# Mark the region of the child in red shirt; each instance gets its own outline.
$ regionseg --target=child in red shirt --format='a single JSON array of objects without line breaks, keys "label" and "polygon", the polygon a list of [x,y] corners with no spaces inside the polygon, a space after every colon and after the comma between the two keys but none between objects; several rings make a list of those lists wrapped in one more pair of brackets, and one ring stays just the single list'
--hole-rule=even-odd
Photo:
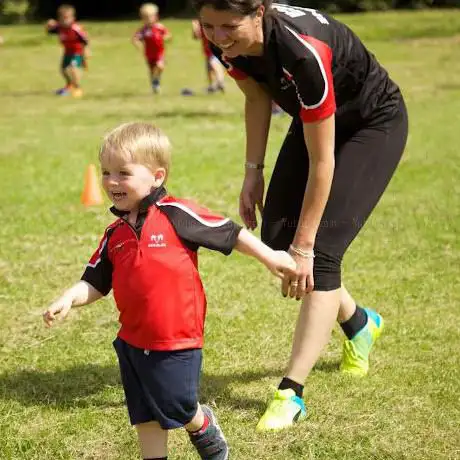
[{"label": "child in red shirt", "polygon": [[57,34],[64,48],[64,53],[61,64],[61,72],[66,82],[66,86],[56,91],[56,94],[62,96],[70,94],[74,97],[80,98],[83,94],[80,84],[81,78],[81,69],[86,67],[86,58],[88,54],[88,46],[89,42],[87,34],[81,26],[76,22],[75,17],[76,12],[74,7],[70,5],[62,5],[57,9],[58,21],[50,18],[45,27],[48,34]]},{"label": "child in red shirt", "polygon": [[211,94],[219,91],[224,92],[224,69],[217,58],[213,54],[209,45],[209,41],[206,36],[200,23],[198,20],[192,20],[193,39],[201,39],[202,43],[203,55],[204,53],[206,64],[206,69],[208,80],[208,85],[207,92]]},{"label": "child in red shirt", "polygon": [[198,270],[198,248],[203,247],[219,251],[227,255],[234,249],[256,258],[278,277],[295,274],[296,265],[286,252],[273,250],[240,226],[192,202],[168,195],[164,187],[170,166],[169,140],[155,127],[146,123],[128,123],[118,127],[105,137],[100,153],[103,188],[114,205],[111,210],[119,218],[107,228],[98,248],[91,258],[81,279],[50,306],[44,314],[44,320],[50,327],[57,317],[64,318],[72,307],[89,304],[108,294],[112,289],[119,313],[120,329],[114,344],[117,353],[131,423],[136,427],[143,459],[166,460],[168,430],[184,426],[201,459],[228,460],[228,446],[212,409],[198,403],[198,394],[206,305],[206,298]]},{"label": "child in red shirt", "polygon": [[165,64],[165,41],[168,41],[172,36],[165,26],[158,22],[158,8],[155,4],[149,3],[145,3],[140,8],[140,16],[145,25],[135,33],[132,40],[134,45],[141,50],[143,49],[144,53],[151,77],[152,88],[154,93],[160,93],[160,88],[161,76],[164,70]]}]

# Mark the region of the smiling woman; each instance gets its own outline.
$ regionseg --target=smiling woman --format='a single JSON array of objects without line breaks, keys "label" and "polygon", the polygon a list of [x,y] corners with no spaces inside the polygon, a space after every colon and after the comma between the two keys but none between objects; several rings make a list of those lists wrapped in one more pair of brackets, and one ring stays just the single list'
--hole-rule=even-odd
[{"label": "smiling woman", "polygon": [[193,3],[201,15],[203,29],[208,39],[222,50],[228,58],[235,57],[241,54],[258,56],[262,54],[263,50],[261,45],[263,40],[262,21],[264,12],[270,7],[271,1],[266,0],[232,1],[225,2],[219,1],[207,2],[199,0]]},{"label": "smiling woman", "polygon": [[[313,9],[288,6],[260,0],[195,0],[194,4],[214,54],[220,59],[245,95],[246,147],[246,172],[240,196],[240,215],[247,227],[253,230],[257,225],[256,206],[262,213],[262,239],[272,248],[288,250],[297,262],[296,275],[283,281],[283,294],[302,300],[288,369],[273,400],[257,426],[261,430],[285,428],[304,416],[303,384],[329,339],[334,322],[338,320],[346,336],[341,369],[345,373],[362,376],[368,373],[370,350],[383,329],[383,320],[375,311],[359,307],[343,285],[341,267],[344,254],[377,204],[394,173],[405,147],[408,129],[407,113],[400,90],[374,56],[348,27],[329,16]],[[277,161],[264,204],[264,160],[270,123],[272,102],[277,103],[293,120]]]}]

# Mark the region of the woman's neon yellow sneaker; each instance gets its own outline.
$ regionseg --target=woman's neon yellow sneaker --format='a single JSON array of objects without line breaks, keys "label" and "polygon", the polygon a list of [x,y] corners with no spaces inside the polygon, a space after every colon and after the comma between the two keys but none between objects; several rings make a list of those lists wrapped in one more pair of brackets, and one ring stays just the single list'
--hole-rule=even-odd
[{"label": "woman's neon yellow sneaker", "polygon": [[380,336],[383,330],[384,323],[382,317],[372,309],[365,308],[368,317],[368,321],[366,325],[353,339],[344,341],[342,361],[340,367],[341,372],[351,375],[361,377],[367,375],[369,368],[369,355],[373,345]]},{"label": "woman's neon yellow sneaker", "polygon": [[298,397],[292,389],[278,390],[275,393],[274,397],[268,406],[264,414],[259,421],[256,428],[259,431],[278,430],[292,426],[296,422],[306,417],[306,410],[305,405],[302,399]]}]

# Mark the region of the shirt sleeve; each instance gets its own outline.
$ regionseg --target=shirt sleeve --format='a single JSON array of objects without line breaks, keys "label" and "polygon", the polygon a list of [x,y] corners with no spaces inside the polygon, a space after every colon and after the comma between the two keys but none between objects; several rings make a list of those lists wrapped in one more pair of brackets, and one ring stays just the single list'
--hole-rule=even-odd
[{"label": "shirt sleeve", "polygon": [[84,281],[88,283],[105,296],[109,293],[112,287],[112,274],[113,268],[108,256],[108,242],[111,233],[110,229],[107,229],[101,241],[98,248],[91,257],[81,278]]},{"label": "shirt sleeve", "polygon": [[290,55],[294,57],[282,68],[286,78],[295,86],[298,99],[301,107],[299,115],[305,123],[318,121],[327,118],[336,112],[336,106],[332,70],[332,50],[326,43],[311,36],[303,35],[287,28],[290,35],[289,46]]},{"label": "shirt sleeve", "polygon": [[237,243],[237,239],[242,227],[227,218],[225,218],[205,208],[188,201],[180,201],[166,200],[158,204],[161,210],[166,214],[180,238],[186,243],[189,248],[196,251],[201,247],[218,251],[226,255],[230,254]]},{"label": "shirt sleeve", "polygon": [[138,40],[142,41],[144,40],[144,36],[143,29],[140,29],[136,31],[134,35],[134,38]]},{"label": "shirt sleeve", "polygon": [[74,24],[73,29],[77,34],[79,38],[80,41],[86,45],[90,44],[89,43],[89,40],[88,35],[84,29],[79,25]]},{"label": "shirt sleeve", "polygon": [[166,36],[170,34],[169,30],[163,25],[162,26],[162,30],[163,36]]}]

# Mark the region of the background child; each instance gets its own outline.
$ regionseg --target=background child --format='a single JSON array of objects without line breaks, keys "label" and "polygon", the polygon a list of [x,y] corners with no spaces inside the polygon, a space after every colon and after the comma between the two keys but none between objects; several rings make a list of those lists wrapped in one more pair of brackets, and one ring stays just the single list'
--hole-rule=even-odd
[{"label": "background child", "polygon": [[151,77],[152,88],[154,93],[160,93],[160,86],[161,76],[164,70],[165,64],[165,41],[169,40],[172,36],[165,26],[158,22],[158,8],[155,4],[147,3],[140,6],[140,16],[145,25],[135,33],[132,40],[134,45],[141,50],[143,49]]},{"label": "background child", "polygon": [[207,93],[214,93],[218,91],[224,92],[224,77],[225,73],[223,67],[218,60],[213,54],[210,48],[208,40],[204,33],[201,25],[198,20],[193,20],[192,23],[193,37],[196,39],[201,39],[203,52],[205,56],[206,64],[206,69],[208,80],[208,84]]},{"label": "background child", "polygon": [[56,95],[68,95],[69,93],[78,98],[84,95],[80,86],[81,76],[81,69],[86,66],[86,58],[88,55],[88,35],[80,25],[76,23],[75,18],[76,12],[73,6],[65,4],[60,6],[57,11],[58,21],[50,19],[45,26],[46,30],[49,34],[58,34],[61,42],[64,48],[64,54],[61,65],[61,71],[66,83],[66,86],[56,91]]},{"label": "background child", "polygon": [[119,218],[107,228],[98,248],[90,260],[81,280],[54,302],[44,314],[44,320],[50,326],[58,316],[64,318],[72,307],[92,303],[113,289],[121,326],[114,344],[118,357],[130,420],[136,428],[143,459],[167,459],[167,430],[184,426],[202,459],[225,460],[229,457],[227,444],[211,408],[198,404],[198,391],[201,366],[206,300],[198,270],[197,251],[201,246],[228,254],[234,249],[255,257],[277,276],[295,273],[295,265],[288,253],[272,250],[245,229],[191,202],[170,196],[163,187],[169,172],[170,159],[168,139],[154,126],[144,123],[130,123],[119,126],[105,137],[100,153],[104,190],[114,205],[111,210]]}]

